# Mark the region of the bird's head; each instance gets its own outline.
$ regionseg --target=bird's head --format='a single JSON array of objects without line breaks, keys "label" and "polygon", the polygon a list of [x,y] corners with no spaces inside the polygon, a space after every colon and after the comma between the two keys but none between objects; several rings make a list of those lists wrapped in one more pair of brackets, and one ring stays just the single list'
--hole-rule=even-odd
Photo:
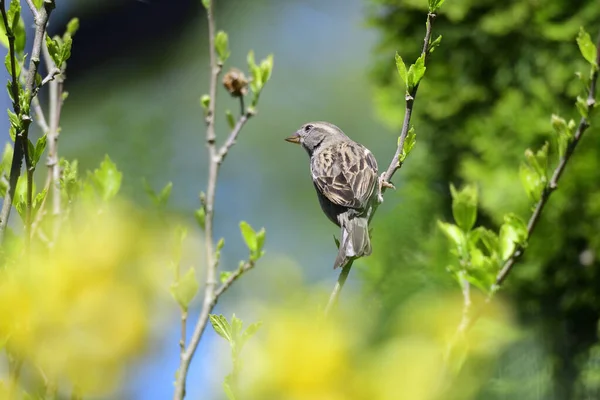
[{"label": "bird's head", "polygon": [[310,154],[321,145],[337,139],[348,138],[341,129],[331,123],[318,121],[320,122],[311,122],[303,125],[291,136],[284,139],[287,141],[293,143],[300,144]]}]

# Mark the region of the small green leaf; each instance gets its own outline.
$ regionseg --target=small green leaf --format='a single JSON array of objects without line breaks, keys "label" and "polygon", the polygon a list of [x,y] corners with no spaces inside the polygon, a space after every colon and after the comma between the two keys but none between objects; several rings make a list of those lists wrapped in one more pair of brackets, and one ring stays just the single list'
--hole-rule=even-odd
[{"label": "small green leaf", "polygon": [[420,82],[425,73],[426,69],[424,62],[424,55],[421,55],[416,61],[409,69],[409,76],[412,69],[412,82],[409,81],[412,87],[417,86]]},{"label": "small green leaf", "polygon": [[21,128],[21,121],[19,117],[15,113],[10,110],[7,110],[10,123],[16,130],[20,130]]},{"label": "small green leaf", "polygon": [[511,257],[518,246],[525,246],[527,239],[527,228],[524,222],[517,216],[511,213],[504,216],[504,224],[500,227],[499,244],[499,250],[501,259],[506,260]]},{"label": "small green leaf", "polygon": [[80,24],[80,22],[78,18],[72,18],[68,23],[66,29],[66,34],[67,34],[72,37],[78,31]]},{"label": "small green leaf", "polygon": [[235,126],[235,119],[231,111],[229,109],[227,110],[226,111],[226,117],[228,124],[229,128],[233,130]]},{"label": "small green leaf", "polygon": [[213,328],[217,334],[225,339],[231,344],[232,342],[231,327],[229,323],[223,315],[219,315],[211,314],[209,317],[211,324]]},{"label": "small green leaf", "polygon": [[442,36],[443,35],[439,35],[436,39],[430,42],[428,49],[428,53],[430,54],[434,52],[437,47],[441,44]]},{"label": "small green leaf", "polygon": [[242,345],[246,343],[246,341],[256,334],[256,333],[262,325],[262,321],[258,321],[260,322],[253,323],[249,325],[243,333],[241,337],[241,343]]},{"label": "small green leaf", "polygon": [[221,283],[225,283],[231,275],[233,273],[229,271],[223,271],[221,272],[220,273],[220,281]]},{"label": "small green leaf", "polygon": [[256,233],[257,252],[260,252],[263,248],[264,245],[266,232],[264,228],[263,228]]},{"label": "small green leaf", "polygon": [[28,151],[27,155],[30,161],[31,160],[33,163],[33,159],[35,155],[35,146],[31,140],[29,139],[27,139],[27,143]]},{"label": "small green leaf", "polygon": [[[407,134],[399,160],[399,163],[403,163],[416,144],[416,136],[415,132],[414,127],[411,127],[407,133]],[[400,143],[400,137],[398,140],[398,146]]]},{"label": "small green leaf", "polygon": [[36,143],[35,148],[33,155],[33,160],[32,160],[34,165],[37,165],[42,156],[47,144],[47,137],[48,136],[44,135],[38,139]]},{"label": "small green leaf", "polygon": [[162,206],[166,205],[170,197],[173,185],[172,182],[168,182],[163,188],[157,196],[157,201],[158,205]]},{"label": "small green leaf", "polygon": [[261,68],[257,65],[255,61],[254,53],[252,50],[248,53],[247,60],[249,69],[251,76],[250,87],[253,93],[258,94],[262,90],[263,84],[263,76]]},{"label": "small green leaf", "polygon": [[56,38],[52,38],[48,35],[46,35],[46,45],[49,54],[57,67],[60,68],[61,56],[61,51],[60,46]]},{"label": "small green leaf", "polygon": [[109,200],[115,196],[119,192],[122,180],[122,173],[117,168],[107,154],[100,165],[100,167],[93,172],[93,180],[100,193],[101,198],[105,201]]},{"label": "small green leaf", "polygon": [[194,214],[196,220],[200,228],[203,230],[205,229],[205,221],[206,213],[204,207],[200,207],[202,208],[197,209]]},{"label": "small green leaf", "polygon": [[218,264],[220,260],[221,255],[221,251],[224,245],[224,238],[221,238],[218,242],[216,246],[215,255],[215,262]]},{"label": "small green leaf", "polygon": [[33,209],[33,215],[35,216],[39,210],[47,194],[47,188],[46,188],[41,191],[41,192],[37,194],[33,200],[33,205],[32,203]]},{"label": "small green leaf", "polygon": [[208,10],[210,9],[210,0],[202,0],[202,3],[205,9]]},{"label": "small green leaf", "polygon": [[456,225],[444,222],[437,220],[438,226],[442,231],[455,246],[457,249],[462,250],[466,242],[466,237],[463,231]]},{"label": "small green leaf", "polygon": [[200,102],[202,107],[206,110],[207,110],[210,104],[210,96],[207,94],[205,94],[201,96]]},{"label": "small green leaf", "polygon": [[445,0],[429,0],[429,12],[432,13],[436,12],[442,5],[443,4]]},{"label": "small green leaf", "polygon": [[402,58],[397,51],[395,56],[396,64],[396,65],[398,73],[399,74],[401,79],[404,83],[407,90],[408,90],[409,84],[408,86],[407,70],[404,62]]},{"label": "small green leaf", "polygon": [[579,47],[580,51],[583,56],[594,68],[598,68],[597,61],[597,48],[593,43],[590,36],[583,27],[580,27],[580,30],[576,40]]},{"label": "small green leaf", "polygon": [[[228,380],[226,378],[223,383],[223,389],[226,395],[228,400],[237,400],[234,394],[230,384]],[[207,0],[202,0],[205,1]]]},{"label": "small green leaf", "polygon": [[580,114],[583,118],[588,118],[589,114],[589,111],[587,101],[583,98],[579,96],[578,95],[576,102],[576,106]]},{"label": "small green leaf", "polygon": [[178,281],[173,283],[170,288],[170,291],[174,299],[175,299],[182,309],[187,310],[189,305],[196,295],[199,289],[199,284],[196,277],[195,269],[191,266],[188,270]]},{"label": "small green leaf", "polygon": [[10,171],[13,155],[13,148],[11,144],[10,143],[6,143],[4,149],[0,165],[0,174],[4,173],[8,173]]},{"label": "small green leaf", "polygon": [[242,221],[240,224],[240,229],[245,242],[251,254],[255,254],[258,249],[257,239],[257,235],[253,228],[246,222]]},{"label": "small green leaf", "polygon": [[229,58],[230,54],[228,40],[228,34],[223,31],[218,31],[215,37],[215,49],[217,53],[220,63],[223,64]]},{"label": "small green leaf", "polygon": [[465,185],[461,190],[457,190],[453,184],[450,185],[450,190],[452,198],[452,210],[454,219],[456,223],[463,231],[468,232],[473,228],[477,217],[477,211],[478,197],[477,188],[472,185]]},{"label": "small green leaf", "polygon": [[540,199],[542,191],[544,186],[538,174],[528,163],[522,162],[520,166],[519,173],[520,178],[523,186],[528,196],[533,203],[538,202]]},{"label": "small green leaf", "polygon": [[269,54],[265,59],[261,61],[260,70],[261,68],[261,77],[263,84],[267,83],[271,76],[273,67],[273,54]]},{"label": "small green leaf", "polygon": [[236,344],[238,344],[239,339],[240,339],[242,332],[243,323],[241,319],[237,318],[235,314],[233,314],[231,320],[231,334],[232,342]]}]

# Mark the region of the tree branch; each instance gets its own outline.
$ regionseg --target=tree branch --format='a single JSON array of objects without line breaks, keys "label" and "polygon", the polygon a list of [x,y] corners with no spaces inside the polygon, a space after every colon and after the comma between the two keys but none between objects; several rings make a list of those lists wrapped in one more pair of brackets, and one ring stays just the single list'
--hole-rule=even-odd
[{"label": "tree branch", "polygon": [[[545,187],[539,200],[528,222],[527,229],[527,238],[530,238],[540,219],[543,210],[551,195],[558,187],[558,183],[565,169],[567,164],[574,152],[584,133],[590,125],[589,118],[582,117],[580,121],[572,141],[568,146],[564,155],[553,173],[549,184]],[[513,253],[506,262],[497,276],[493,291],[497,290],[509,275],[518,259],[524,254],[525,248],[519,246]],[[595,96],[598,77],[599,73],[598,68],[594,68],[592,73],[588,90],[587,105],[588,116],[592,111],[596,103]],[[597,41],[597,54],[596,65],[600,65],[600,34]]]},{"label": "tree branch", "polygon": [[[16,132],[15,142],[9,177],[9,184],[0,215],[0,246],[3,242],[5,233],[9,219],[16,187],[20,174],[23,157],[26,155],[28,142],[28,132],[31,119],[21,115],[21,110],[19,105],[18,86],[18,81],[15,69],[16,62],[14,44],[14,36],[9,28],[5,8],[5,0],[0,0],[0,6],[2,14],[3,22],[6,28],[9,40],[9,49],[11,61],[12,88],[14,101],[12,106],[16,114],[19,115],[23,122],[23,130],[20,132]],[[32,50],[24,89],[26,93],[32,94],[40,60],[40,54],[43,43],[47,23],[51,13],[55,6],[54,0],[45,0],[42,9],[36,10],[32,7],[33,3],[28,1],[34,15],[36,28]],[[28,104],[31,105],[31,97]],[[26,159],[26,163],[31,161]]]},{"label": "tree branch", "polygon": [[225,142],[219,149],[216,144],[215,123],[216,95],[218,78],[223,67],[217,57],[215,46],[215,26],[213,1],[209,0],[207,10],[209,37],[210,70],[211,69],[209,94],[210,98],[206,118],[206,144],[209,155],[209,164],[207,193],[204,201],[205,215],[205,239],[206,265],[207,271],[203,304],[200,315],[189,343],[181,354],[180,361],[175,387],[174,400],[182,400],[185,396],[188,370],[209,319],[209,316],[221,295],[245,272],[254,266],[254,262],[248,262],[239,267],[217,290],[217,259],[215,258],[213,225],[216,187],[220,167],[229,150],[235,143],[242,129],[248,120],[254,114],[244,109],[243,97],[240,99],[241,111],[240,117]]},{"label": "tree branch", "polygon": [[[387,187],[391,186],[390,182],[396,171],[402,167],[403,163],[400,159],[409,130],[410,126],[410,122],[419,85],[417,83],[407,94],[405,98],[406,101],[405,112],[401,133],[395,153],[387,169],[380,177],[380,196],[384,193]],[[350,259],[346,265],[344,265],[328,301],[325,311],[326,315],[332,310],[337,302],[351,268],[354,259]],[[424,43],[421,54],[426,62],[428,53],[432,30],[432,24],[435,19],[436,14],[430,12],[427,16],[426,29],[426,33],[424,39]],[[371,221],[380,203],[375,201],[373,208],[369,217],[369,221]]]}]

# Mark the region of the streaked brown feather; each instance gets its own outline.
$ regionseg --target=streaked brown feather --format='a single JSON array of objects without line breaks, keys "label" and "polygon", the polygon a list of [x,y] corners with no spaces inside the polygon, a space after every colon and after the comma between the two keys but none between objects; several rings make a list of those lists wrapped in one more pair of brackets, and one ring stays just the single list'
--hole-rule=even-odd
[{"label": "streaked brown feather", "polygon": [[360,210],[366,207],[377,183],[377,163],[371,152],[361,145],[351,141],[344,141],[335,143],[314,153],[311,162],[311,170],[314,184],[319,192],[336,205]]}]

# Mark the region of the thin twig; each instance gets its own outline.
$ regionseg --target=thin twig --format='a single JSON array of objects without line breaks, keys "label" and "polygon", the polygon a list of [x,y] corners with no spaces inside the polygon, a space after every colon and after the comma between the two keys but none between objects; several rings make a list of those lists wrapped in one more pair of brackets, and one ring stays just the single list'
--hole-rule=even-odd
[{"label": "thin twig", "polygon": [[[530,238],[540,219],[543,210],[550,196],[558,187],[558,183],[565,169],[567,164],[580,141],[584,133],[590,125],[588,118],[582,116],[572,141],[568,146],[564,155],[553,173],[550,181],[548,185],[542,192],[541,197],[536,206],[533,213],[528,222],[527,229],[527,238]],[[521,247],[516,249],[498,274],[495,283],[497,289],[505,280],[512,270],[516,262],[525,253],[525,248]],[[598,68],[594,68],[588,89],[587,106],[588,116],[592,111],[596,102],[595,95],[598,77],[599,73]],[[596,64],[600,66],[600,34],[597,43],[597,55]]]},{"label": "thin twig", "polygon": [[[60,119],[63,101],[63,93],[64,65],[58,78],[50,82],[49,89],[49,128],[47,140],[48,140],[48,151],[47,160],[48,174],[52,176],[50,185],[52,189],[52,207],[53,229],[52,237],[53,243],[57,239],[60,228],[61,221],[60,217],[61,211],[60,170],[58,151],[58,143],[60,132]],[[48,69],[56,68],[55,64],[46,48],[44,48],[44,58]]]},{"label": "thin twig", "polygon": [[241,112],[240,117],[224,144],[218,149],[216,144],[215,123],[215,117],[217,86],[218,78],[223,67],[217,57],[215,46],[215,25],[213,1],[209,0],[207,10],[209,41],[210,69],[211,69],[209,94],[210,98],[206,118],[207,129],[206,134],[206,143],[209,155],[209,166],[207,192],[204,202],[205,214],[205,239],[206,265],[207,271],[203,305],[193,333],[188,345],[181,354],[179,367],[175,385],[174,400],[182,400],[185,396],[187,375],[189,367],[209,319],[209,317],[219,298],[239,276],[252,267],[254,263],[245,264],[247,268],[243,266],[233,273],[223,285],[217,289],[217,262],[214,251],[213,223],[216,187],[218,178],[219,169],[229,150],[233,146],[243,127],[252,114],[244,109],[243,99],[241,99]]},{"label": "thin twig", "polygon": [[[382,174],[380,178],[383,183],[380,194],[384,193],[387,187],[385,184],[389,183],[396,171],[402,167],[403,163],[400,159],[409,130],[410,126],[410,122],[419,85],[417,83],[407,94],[405,98],[406,102],[405,113],[400,138],[394,155],[386,171]],[[331,294],[325,310],[326,315],[334,308],[351,268],[354,259],[350,259],[342,269],[337,281]],[[428,54],[432,30],[432,24],[437,14],[431,13],[427,14],[426,33],[424,39],[424,43],[421,54],[426,62]],[[378,202],[374,202],[369,221],[373,218],[379,204]]]},{"label": "thin twig", "polygon": [[[3,242],[8,222],[15,192],[21,169],[22,161],[27,151],[29,124],[30,126],[31,119],[21,115],[21,111],[19,106],[14,104],[19,103],[18,88],[18,82],[15,67],[16,62],[14,44],[14,34],[9,30],[4,0],[0,0],[0,5],[3,21],[5,25],[7,33],[10,32],[9,38],[9,49],[11,61],[12,86],[14,102],[13,107],[16,114],[20,116],[23,122],[23,130],[20,132],[16,132],[15,144],[9,177],[9,184],[0,215],[0,246]],[[54,0],[46,0],[38,11],[30,0],[28,3],[34,15],[36,28],[32,50],[24,89],[26,93],[33,93],[35,79],[40,61],[40,54],[44,38],[47,23],[51,13],[55,6]]]},{"label": "thin twig", "polygon": [[[558,187],[559,181],[569,161],[581,139],[584,133],[590,125],[589,121],[589,117],[596,103],[596,91],[599,74],[598,68],[593,68],[588,89],[588,94],[586,102],[587,106],[588,118],[584,117],[581,118],[572,141],[569,144],[564,155],[555,169],[549,182],[542,192],[540,199],[537,203],[527,225],[527,240],[530,239],[541,217],[544,208],[548,201],[550,196]],[[479,307],[477,311],[463,328],[462,331],[465,332],[479,319],[494,296],[510,274],[518,260],[522,257],[525,252],[525,247],[518,246],[507,260],[498,274],[494,284],[484,303]],[[597,51],[596,65],[600,65],[600,35],[599,33],[596,45]]]}]

